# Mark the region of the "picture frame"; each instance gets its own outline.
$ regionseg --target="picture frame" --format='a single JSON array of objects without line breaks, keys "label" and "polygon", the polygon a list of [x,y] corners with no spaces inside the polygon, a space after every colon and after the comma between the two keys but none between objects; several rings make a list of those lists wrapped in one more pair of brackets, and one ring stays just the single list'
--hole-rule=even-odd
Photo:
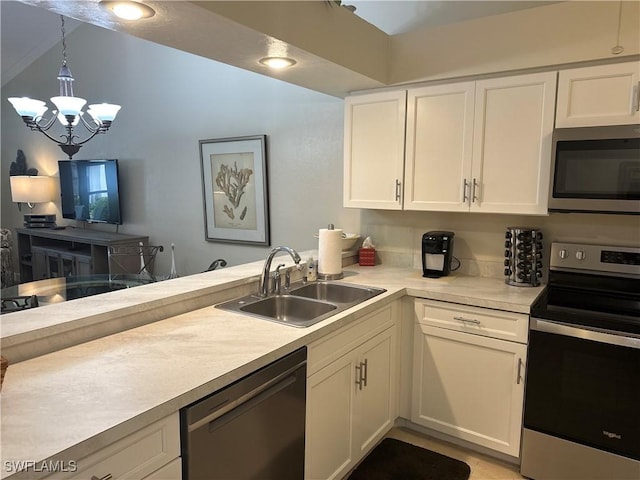
[{"label": "picture frame", "polygon": [[249,136],[199,140],[202,179],[205,234],[205,241],[270,246],[266,135]]}]

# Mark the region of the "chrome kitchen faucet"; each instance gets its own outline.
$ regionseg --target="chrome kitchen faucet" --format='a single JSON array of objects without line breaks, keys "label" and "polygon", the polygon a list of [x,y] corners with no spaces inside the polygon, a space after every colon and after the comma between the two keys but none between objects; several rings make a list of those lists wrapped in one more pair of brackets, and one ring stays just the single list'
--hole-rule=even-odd
[{"label": "chrome kitchen faucet", "polygon": [[278,246],[271,250],[265,261],[259,284],[259,295],[262,297],[266,297],[269,292],[269,274],[271,267],[272,260],[278,252],[287,252],[291,256],[297,267],[299,270],[301,268],[300,263],[301,259],[298,253],[292,248],[285,246]]}]

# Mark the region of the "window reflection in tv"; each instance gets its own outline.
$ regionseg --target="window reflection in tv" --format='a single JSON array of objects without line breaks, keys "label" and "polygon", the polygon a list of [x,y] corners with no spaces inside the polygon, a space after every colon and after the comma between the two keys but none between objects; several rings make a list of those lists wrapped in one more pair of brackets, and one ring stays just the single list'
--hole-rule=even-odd
[{"label": "window reflection in tv", "polygon": [[58,160],[60,182],[62,214],[63,218],[94,223],[122,224],[119,195],[118,172],[118,164],[117,159],[109,159],[105,160]]}]

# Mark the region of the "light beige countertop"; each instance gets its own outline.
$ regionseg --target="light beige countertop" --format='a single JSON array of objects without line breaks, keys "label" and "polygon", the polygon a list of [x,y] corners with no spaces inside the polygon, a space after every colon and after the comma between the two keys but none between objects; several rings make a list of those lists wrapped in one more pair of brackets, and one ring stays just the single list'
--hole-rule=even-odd
[{"label": "light beige countertop", "polygon": [[262,262],[251,264],[77,300],[34,310],[44,320],[41,329],[33,316],[23,315],[31,327],[19,331],[13,313],[6,332],[4,315],[2,319],[3,341],[22,335],[48,335],[74,331],[64,320],[63,310],[82,329],[98,328],[104,318],[115,317],[123,312],[143,315],[149,310],[180,304],[181,313],[113,333],[9,365],[1,391],[1,478],[37,478],[43,476],[28,472],[13,475],[7,471],[6,462],[31,461],[79,460],[113,442],[225,386],[274,360],[406,295],[525,313],[543,289],[507,286],[502,280],[476,277],[452,276],[436,279],[423,279],[419,271],[381,266],[371,267],[350,266],[345,268],[345,282],[384,287],[387,292],[308,328],[296,328],[217,309],[201,297],[216,299],[215,303],[253,291]]}]

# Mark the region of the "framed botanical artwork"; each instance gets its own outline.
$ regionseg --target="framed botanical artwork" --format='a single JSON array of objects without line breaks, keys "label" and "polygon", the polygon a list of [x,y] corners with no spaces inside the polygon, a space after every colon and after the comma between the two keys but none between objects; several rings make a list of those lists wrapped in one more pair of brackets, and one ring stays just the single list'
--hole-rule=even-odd
[{"label": "framed botanical artwork", "polygon": [[270,246],[269,225],[268,190],[266,146],[266,135],[204,140],[199,141],[200,149],[204,207],[205,235],[206,241],[250,244]]}]

